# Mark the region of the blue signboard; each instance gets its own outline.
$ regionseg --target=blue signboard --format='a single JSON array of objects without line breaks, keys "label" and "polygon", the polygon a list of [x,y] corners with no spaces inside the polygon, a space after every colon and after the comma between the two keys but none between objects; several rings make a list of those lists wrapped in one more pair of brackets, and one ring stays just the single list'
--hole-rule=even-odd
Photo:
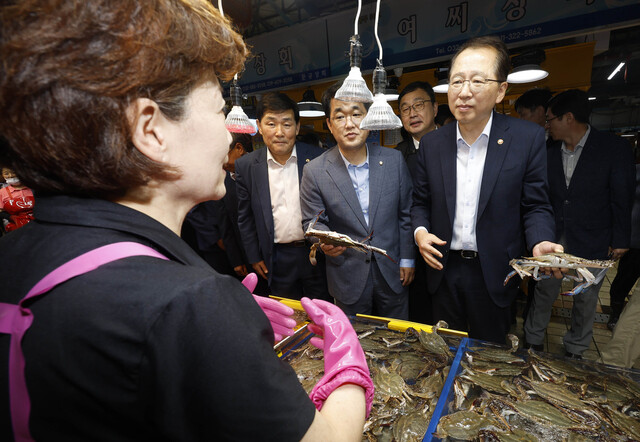
[{"label": "blue signboard", "polygon": [[[615,24],[636,23],[640,20],[640,3],[636,0],[469,0],[433,0],[429,1],[407,0],[386,0],[381,5],[378,33],[383,45],[383,65],[389,67],[416,64],[449,58],[464,41],[472,37],[484,35],[498,35],[508,44],[529,42],[554,36],[577,34]],[[256,58],[249,61],[241,82],[244,91],[249,93],[314,82],[322,79],[346,75],[349,69],[349,38],[353,35],[357,1],[354,0],[354,9],[313,21],[281,29],[249,40]],[[362,70],[372,70],[379,53],[374,34],[375,4],[363,7],[358,26],[358,32],[363,48]]]}]

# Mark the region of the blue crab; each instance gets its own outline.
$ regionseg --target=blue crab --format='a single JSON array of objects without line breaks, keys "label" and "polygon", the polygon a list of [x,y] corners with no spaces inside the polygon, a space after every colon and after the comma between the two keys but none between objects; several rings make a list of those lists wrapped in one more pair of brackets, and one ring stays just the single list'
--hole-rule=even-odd
[{"label": "blue crab", "polygon": [[[508,274],[504,282],[505,286],[511,278],[517,274],[522,278],[526,276],[532,277],[536,281],[550,277],[550,275],[543,275],[539,274],[539,268],[556,268],[571,269],[575,270],[575,275],[566,274],[564,277],[582,283],[577,285],[569,292],[561,293],[564,295],[576,295],[580,293],[590,286],[599,283],[604,277],[607,270],[613,266],[614,261],[610,260],[590,260],[564,253],[552,253],[534,257],[529,257],[514,259],[509,262],[510,266],[515,270]],[[587,269],[600,269],[594,274]]]},{"label": "blue crab", "polygon": [[369,240],[373,232],[361,242],[355,241],[347,235],[331,231],[319,230],[313,228],[324,211],[323,209],[316,217],[314,222],[309,225],[305,233],[305,237],[314,237],[320,240],[311,246],[310,255],[309,254],[311,265],[317,265],[316,252],[320,244],[325,244],[350,248],[352,248],[363,253],[375,252],[384,256],[395,262],[387,253],[385,250],[365,243],[365,241]]}]

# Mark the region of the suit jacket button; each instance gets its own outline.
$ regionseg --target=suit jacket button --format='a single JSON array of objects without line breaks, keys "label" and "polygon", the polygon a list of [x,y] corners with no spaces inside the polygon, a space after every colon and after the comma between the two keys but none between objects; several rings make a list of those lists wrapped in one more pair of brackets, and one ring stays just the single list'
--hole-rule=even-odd
[{"label": "suit jacket button", "polygon": [[368,257],[365,262],[368,263],[372,262],[371,261]]}]

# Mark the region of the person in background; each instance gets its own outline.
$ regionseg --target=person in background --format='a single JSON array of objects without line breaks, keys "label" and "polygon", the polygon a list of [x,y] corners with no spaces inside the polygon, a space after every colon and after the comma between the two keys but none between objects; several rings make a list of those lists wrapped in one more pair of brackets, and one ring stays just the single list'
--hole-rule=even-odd
[{"label": "person in background", "polygon": [[434,119],[436,123],[437,127],[441,127],[449,123],[456,121],[454,116],[449,108],[448,104],[442,104],[438,106],[438,113]]},{"label": "person in background", "polygon": [[[632,229],[630,249],[620,260],[616,276],[611,285],[610,294],[612,310],[608,325],[613,331],[612,338],[601,353],[602,363],[632,368],[640,354],[640,305],[640,283],[636,287],[635,293],[630,297],[631,290],[640,277],[640,163],[636,163],[636,180],[635,199],[632,211]],[[623,308],[624,300],[628,295],[629,301]],[[619,317],[612,316],[620,310]]]},{"label": "person in background", "polygon": [[[439,108],[435,98],[435,94],[430,84],[426,82],[417,81],[409,84],[402,90],[399,96],[399,105],[401,120],[405,131],[409,134],[409,138],[404,140],[395,148],[403,154],[413,180],[415,173],[420,139],[429,132],[436,130],[436,124],[434,118],[438,116]],[[427,324],[432,324],[433,320],[431,312],[431,298],[426,286],[426,263],[420,259],[415,262],[415,272],[413,281],[409,287],[409,320]],[[414,255],[418,255],[416,246]]]},{"label": "person in background", "polygon": [[414,175],[416,159],[416,154],[418,150],[420,139],[427,133],[437,128],[434,119],[438,112],[438,105],[435,99],[435,94],[429,83],[420,81],[416,81],[407,85],[400,94],[398,99],[401,121],[406,132],[410,137],[397,145],[396,149],[402,153],[412,176]]},{"label": "person in background", "polygon": [[[587,92],[573,89],[558,94],[549,101],[546,116],[549,133],[554,142],[548,149],[547,168],[549,187],[549,195],[555,215],[555,237],[568,253],[587,259],[620,259],[629,248],[631,231],[631,215],[635,177],[633,155],[629,144],[621,138],[609,133],[599,131],[589,124],[590,108]],[[574,296],[571,317],[571,327],[563,337],[565,356],[580,359],[591,343],[599,291],[604,279]],[[541,349],[545,331],[549,322],[553,304],[560,292],[562,281],[555,279],[537,281],[533,300],[524,327],[526,344],[535,349]]]},{"label": "person in background", "polygon": [[393,149],[367,144],[368,130],[360,130],[360,124],[368,111],[364,103],[346,102],[333,98],[342,83],[335,83],[324,92],[322,101],[328,127],[337,142],[336,146],[308,164],[304,170],[300,192],[303,229],[314,223],[314,229],[333,231],[347,235],[351,238],[385,250],[394,261],[372,252],[364,253],[350,248],[321,244],[321,249],[326,256],[327,281],[330,293],[338,306],[351,316],[360,313],[403,319],[408,317],[408,286],[413,280],[414,262],[409,210],[411,205],[411,179],[401,154]]},{"label": "person in background", "polygon": [[266,93],[257,106],[258,128],[267,148],[257,150],[238,159],[235,163],[235,173],[238,203],[238,223],[245,250],[255,272],[268,282],[272,294],[288,298],[300,299],[303,295],[312,298],[328,298],[323,261],[316,266],[312,266],[309,260],[309,247],[302,229],[299,190],[303,169],[307,163],[324,152],[320,147],[295,141],[300,128],[300,118],[297,103],[283,93]]},{"label": "person in background", "polygon": [[[231,137],[225,128],[225,103],[218,77],[228,81],[243,68],[249,51],[228,20],[207,0],[91,0],[23,0],[0,5],[0,109],[0,132],[9,143],[0,152],[0,160],[38,195],[34,221],[0,239],[0,440],[77,441],[209,441],[214,440],[359,441],[374,391],[363,351],[348,320],[337,307],[323,301],[302,299],[302,305],[313,322],[314,342],[324,350],[324,376],[308,395],[292,370],[273,351],[276,328],[262,310],[279,311],[289,328],[293,310],[272,299],[255,297],[235,278],[218,274],[178,237],[186,214],[195,204],[225,195],[223,166],[227,161]],[[50,289],[39,296],[21,301],[36,284]],[[52,273],[63,278],[57,286],[44,276]]]},{"label": "person in background", "polygon": [[520,118],[534,123],[544,128],[546,127],[546,113],[548,102],[553,96],[549,89],[543,88],[534,88],[528,90],[515,100],[514,107]]},{"label": "person in background", "polygon": [[635,199],[632,210],[631,225],[631,233],[630,248],[620,259],[615,277],[611,284],[610,291],[610,301],[611,311],[607,326],[611,331],[615,328],[625,305],[625,300],[629,295],[634,285],[640,277],[640,163],[636,163],[636,180]]},{"label": "person in background", "polygon": [[7,185],[0,189],[0,211],[4,212],[7,216],[2,216],[3,228],[5,232],[10,232],[24,226],[28,223],[33,220],[34,195],[31,189],[22,184],[22,183],[11,168],[2,167],[1,174]]},{"label": "person in background", "polygon": [[505,286],[504,279],[510,270],[509,261],[522,255],[526,245],[536,256],[554,251],[563,251],[560,245],[552,243],[554,235],[553,213],[548,199],[546,181],[544,132],[539,126],[494,112],[494,106],[503,99],[508,86],[506,79],[510,69],[510,59],[505,45],[498,37],[480,37],[465,42],[453,57],[449,74],[448,102],[457,122],[423,136],[419,151],[411,214],[415,239],[421,254],[428,266],[427,283],[433,298],[434,320],[445,320],[450,328],[469,331],[470,337],[504,344],[510,325],[510,306],[516,294],[517,285],[513,281]]},{"label": "person in background", "polygon": [[[238,225],[238,202],[235,179],[235,161],[253,150],[252,137],[248,134],[233,133],[227,161],[223,167],[226,172],[225,181],[226,194],[220,201],[222,206],[220,210],[220,228],[224,250],[236,276],[240,279],[246,277],[251,269],[251,265],[246,254]],[[259,277],[254,293],[264,295],[268,293],[267,281]]]}]

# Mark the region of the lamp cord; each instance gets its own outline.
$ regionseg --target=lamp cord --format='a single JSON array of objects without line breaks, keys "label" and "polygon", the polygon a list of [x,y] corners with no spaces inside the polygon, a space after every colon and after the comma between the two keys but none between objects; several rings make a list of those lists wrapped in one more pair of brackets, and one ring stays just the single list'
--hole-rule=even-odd
[{"label": "lamp cord", "polygon": [[382,64],[383,54],[383,50],[378,34],[378,28],[379,16],[380,6],[381,0],[377,0],[375,22],[374,26],[375,36],[378,46],[379,50],[379,60],[380,64]]},{"label": "lamp cord", "polygon": [[362,6],[362,0],[358,0],[358,7],[356,16],[355,20],[354,29],[354,35],[358,35],[358,24]]}]

